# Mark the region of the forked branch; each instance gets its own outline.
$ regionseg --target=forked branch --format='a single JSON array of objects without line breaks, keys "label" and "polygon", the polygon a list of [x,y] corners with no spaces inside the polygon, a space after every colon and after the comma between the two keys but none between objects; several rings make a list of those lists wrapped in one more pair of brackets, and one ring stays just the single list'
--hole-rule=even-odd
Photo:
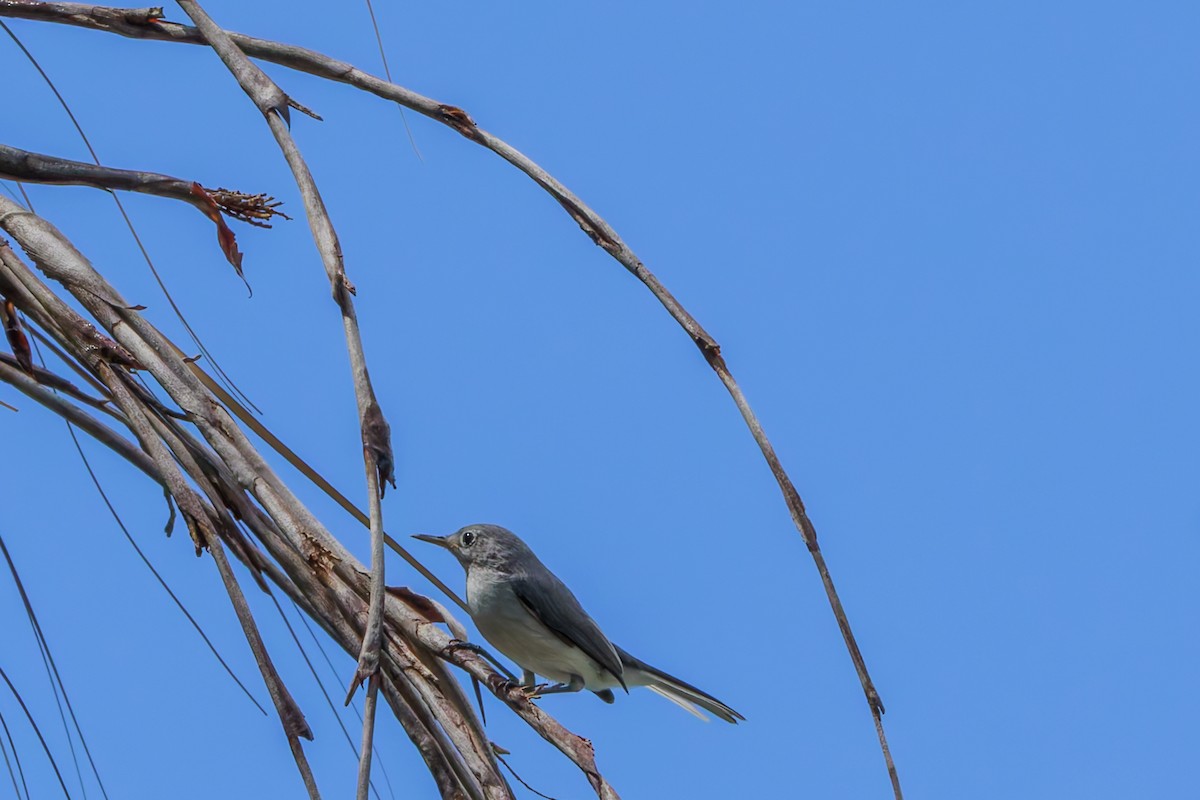
[{"label": "forked branch", "polygon": [[[171,342],[140,315],[51,224],[1,197],[0,226],[19,243],[44,273],[63,285],[74,297],[162,388],[190,422],[185,424],[177,414],[161,414],[157,402],[132,392],[123,402],[135,401],[192,485],[201,487],[202,497],[178,479],[161,454],[152,459],[66,401],[40,389],[21,371],[0,362],[0,376],[95,434],[172,489],[202,543],[212,534],[220,536],[231,554],[286,591],[302,607],[316,611],[315,619],[344,647],[353,651],[365,635],[370,588],[369,573],[291,492],[217,400],[205,388]],[[394,709],[398,698],[407,698],[414,714],[396,714],[434,769],[440,783],[454,775],[454,794],[497,800],[512,797],[482,728],[456,683],[433,658],[444,657],[488,685],[541,735],[576,762],[601,798],[618,796],[598,772],[589,742],[567,731],[519,693],[512,695],[495,682],[493,669],[474,654],[452,648],[450,636],[426,616],[396,596],[385,598],[381,689]],[[26,290],[14,296],[31,307],[52,308],[53,291],[16,257],[0,260],[6,280]],[[103,377],[118,371],[64,324],[53,325],[55,340],[80,363]],[[274,563],[235,534],[229,518],[248,526]],[[188,430],[194,425],[202,438],[198,441]]]},{"label": "forked branch", "polygon": [[[803,502],[721,354],[720,345],[659,281],[605,220],[543,168],[499,138],[479,127],[468,113],[454,105],[439,102],[369,74],[345,62],[308,49],[229,32],[228,38],[242,53],[335,81],[346,83],[413,110],[451,128],[473,142],[496,153],[524,173],[555,198],[582,230],[646,287],[690,337],[731,396],[777,482],[794,523],[811,554],[869,705],[896,799],[903,797],[882,724],[883,704],[872,681],[819,546],[816,531]],[[151,9],[129,10],[70,3],[39,3],[28,0],[0,0],[0,16],[14,16],[85,27],[133,38],[203,44],[206,39],[197,29],[164,21]]]}]

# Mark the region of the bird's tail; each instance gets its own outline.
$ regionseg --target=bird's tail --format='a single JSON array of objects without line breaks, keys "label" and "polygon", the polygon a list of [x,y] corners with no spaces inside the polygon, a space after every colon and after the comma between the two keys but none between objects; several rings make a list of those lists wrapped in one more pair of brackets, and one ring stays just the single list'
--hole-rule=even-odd
[{"label": "bird's tail", "polygon": [[646,687],[703,720],[709,720],[699,709],[704,709],[727,722],[735,724],[745,718],[739,713],[714,697],[683,681],[659,670],[634,657],[619,647],[615,646],[621,660],[624,670],[624,678],[629,686],[641,685]]}]

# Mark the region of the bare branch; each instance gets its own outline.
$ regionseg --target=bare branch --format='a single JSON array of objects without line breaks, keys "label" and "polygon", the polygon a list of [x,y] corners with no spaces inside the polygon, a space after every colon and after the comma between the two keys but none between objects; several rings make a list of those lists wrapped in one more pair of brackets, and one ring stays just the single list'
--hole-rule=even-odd
[{"label": "bare branch", "polygon": [[[288,105],[297,105],[236,50],[331,79],[346,82],[419,111],[505,158],[547,190],[594,241],[643,282],[692,339],[731,396],[776,479],[795,524],[812,555],[869,704],[896,797],[902,795],[881,722],[884,707],[873,684],[817,542],[816,531],[797,492],[723,358],[717,341],[686,311],[601,217],[530,159],[477,126],[469,114],[454,106],[437,102],[359,71],[350,65],[305,49],[223,32],[214,26],[202,37],[193,29],[158,21],[162,11],[151,9],[128,11],[76,4],[23,2],[19,0],[0,0],[0,15],[44,19],[119,33],[126,36],[198,43],[222,37],[226,40],[216,48],[267,117],[297,175],[309,212],[310,220],[347,327],[347,336],[358,389],[360,383],[371,389],[357,336],[349,296],[353,290],[341,267],[340,250],[309,173],[276,114],[286,120]],[[381,437],[369,434],[369,414],[379,410],[372,394],[357,391],[368,471],[373,457],[380,477],[390,474],[390,452],[373,445]],[[373,508],[371,516],[373,559],[386,535]],[[372,618],[380,604],[375,584],[382,584],[381,555],[378,569],[372,571]],[[367,663],[367,647],[377,623],[367,625],[359,673]],[[198,9],[195,3],[183,2],[182,6]],[[112,296],[102,295],[112,305]]]},{"label": "bare branch", "polygon": [[217,225],[218,242],[227,260],[242,277],[242,255],[237,248],[235,236],[221,218],[222,213],[262,227],[272,216],[284,216],[275,209],[280,204],[267,194],[250,195],[225,189],[207,190],[198,183],[156,173],[119,169],[35,153],[0,144],[0,177],[21,181],[59,185],[79,185],[106,190],[120,190],[138,192],[186,202],[196,207]]},{"label": "bare branch", "polygon": [[[207,211],[211,203],[194,192],[195,182],[158,173],[114,168],[26,151],[0,143],[0,177],[25,182],[59,185],[79,185],[105,190],[119,190],[136,192],[183,201]],[[230,202],[234,208],[246,208],[238,212],[264,221],[281,213],[274,210],[274,198],[264,195],[247,195],[222,189],[205,191],[232,195]],[[234,210],[220,209],[234,217]]]},{"label": "bare branch", "polygon": [[[231,33],[230,40],[246,54],[354,86],[401,104],[452,128],[470,140],[490,150],[518,168],[554,197],[586,234],[643,283],[694,342],[733,399],[780,488],[795,525],[812,556],[865,695],[897,800],[902,797],[898,776],[882,726],[883,703],[871,679],[817,541],[816,532],[797,490],[782,466],[770,442],[722,357],[720,345],[660,282],[603,218],[532,160],[503,141],[477,126],[471,116],[460,108],[438,102],[368,74],[347,63],[307,49]],[[117,10],[79,4],[35,4],[18,0],[0,0],[0,15],[21,16],[103,30],[131,37],[195,43],[202,42],[195,30],[163,21],[140,25],[126,22]],[[30,8],[44,5],[56,8]]]},{"label": "bare branch", "polygon": [[157,482],[161,482],[150,459],[134,444],[113,429],[59,395],[40,386],[38,382],[18,369],[0,360],[0,381],[4,381],[47,408],[83,430],[136,466]]},{"label": "bare branch", "polygon": [[[209,393],[171,343],[139,314],[51,224],[0,196],[0,225],[15,239],[43,272],[64,284],[76,299],[159,383],[197,428],[211,449],[212,468],[224,488],[213,488],[210,495],[224,499],[286,570],[289,579],[305,589],[301,599],[310,604],[327,593],[333,604],[323,606],[331,617],[318,620],[328,629],[341,629],[343,647],[347,636],[359,641],[366,627],[366,600],[370,597],[369,573],[286,486],[216,399]],[[450,648],[451,640],[443,630],[397,598],[385,599],[385,668],[388,680],[398,687],[411,687],[410,697],[429,712],[434,738],[449,737],[442,747],[458,753],[447,760],[470,797],[503,798],[512,797],[479,724],[456,682],[422,663],[420,652],[439,654],[483,680],[544,738],[577,763],[601,798],[618,797],[597,770],[589,741],[570,733],[520,693],[504,690],[492,669],[475,654]],[[252,550],[234,550],[257,570],[268,570]],[[209,474],[189,468],[192,479],[206,484]],[[195,450],[210,451],[190,446],[174,450],[177,458]],[[186,513],[205,514],[201,500]],[[201,515],[204,535],[212,531],[212,524]],[[266,514],[240,495],[245,490]],[[174,485],[184,497],[192,490]]]}]

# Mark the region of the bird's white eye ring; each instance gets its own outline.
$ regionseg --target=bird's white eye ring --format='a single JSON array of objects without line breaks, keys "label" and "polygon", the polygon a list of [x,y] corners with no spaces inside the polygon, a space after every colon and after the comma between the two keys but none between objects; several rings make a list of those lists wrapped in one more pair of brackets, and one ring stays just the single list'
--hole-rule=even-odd
[{"label": "bird's white eye ring", "polygon": [[465,531],[461,537],[461,542],[464,547],[468,547],[472,545],[476,539],[476,533],[473,531]]}]

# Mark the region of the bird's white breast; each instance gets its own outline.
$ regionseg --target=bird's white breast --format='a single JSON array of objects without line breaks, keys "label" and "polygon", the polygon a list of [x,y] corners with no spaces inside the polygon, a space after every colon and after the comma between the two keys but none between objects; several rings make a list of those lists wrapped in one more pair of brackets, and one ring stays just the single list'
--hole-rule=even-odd
[{"label": "bird's white breast", "polygon": [[473,619],[481,634],[498,650],[523,668],[552,681],[569,683],[573,674],[582,677],[588,690],[598,690],[617,685],[617,681],[594,660],[578,648],[564,641],[528,611],[504,577],[489,569],[474,564],[467,574],[467,598]]}]

